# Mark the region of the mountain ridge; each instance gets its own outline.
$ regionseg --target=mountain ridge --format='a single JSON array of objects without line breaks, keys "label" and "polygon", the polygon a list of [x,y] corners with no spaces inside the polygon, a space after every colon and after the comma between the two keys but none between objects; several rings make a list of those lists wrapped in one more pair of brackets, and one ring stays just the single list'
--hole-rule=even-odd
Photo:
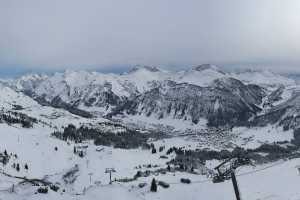
[{"label": "mountain ridge", "polygon": [[[145,66],[136,66],[127,73],[119,74],[105,74],[98,72],[92,72],[84,70],[76,71],[70,70],[46,76],[33,74],[21,77],[9,82],[8,85],[12,88],[22,92],[42,103],[59,108],[63,108],[75,114],[87,117],[97,116],[106,117],[110,117],[120,114],[126,114],[136,115],[143,114],[147,116],[154,115],[158,118],[170,117],[176,119],[189,120],[195,124],[202,118],[206,118],[209,125],[217,126],[224,125],[235,126],[243,124],[246,125],[248,120],[254,118],[262,112],[269,112],[267,107],[262,106],[268,104],[273,107],[278,102],[286,100],[281,97],[287,89],[295,85],[293,80],[268,71],[249,70],[245,72],[224,72],[219,67],[208,64],[195,66],[183,71],[171,71],[163,70],[157,67]],[[278,93],[276,99],[274,91],[281,87],[285,87]],[[232,121],[227,119],[232,115]],[[181,114],[178,114],[177,110],[181,110]],[[273,93],[273,97],[267,97]],[[187,116],[186,109],[189,110]]]}]

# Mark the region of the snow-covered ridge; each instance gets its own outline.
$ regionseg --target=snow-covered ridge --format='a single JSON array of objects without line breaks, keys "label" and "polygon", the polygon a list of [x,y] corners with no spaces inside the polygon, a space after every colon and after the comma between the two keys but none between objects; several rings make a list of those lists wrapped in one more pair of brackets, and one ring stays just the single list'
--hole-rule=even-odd
[{"label": "snow-covered ridge", "polygon": [[202,87],[208,86],[213,83],[214,80],[225,77],[230,77],[225,73],[215,66],[213,65],[205,64],[203,65],[196,66],[189,69],[175,74],[175,75],[173,79],[174,81],[179,83],[183,83],[183,82],[200,86],[204,86]]},{"label": "snow-covered ridge", "polygon": [[277,86],[281,84],[287,86],[295,85],[296,84],[295,80],[292,79],[281,75],[279,74],[274,73],[269,70],[257,70],[249,69],[241,72],[233,73],[231,73],[231,76],[247,83],[256,84],[266,86]]},{"label": "snow-covered ridge", "polygon": [[[175,108],[175,114],[171,118],[181,118],[190,121],[196,114],[184,117],[178,116],[177,110],[186,110],[177,105],[187,106],[184,102],[188,102],[193,99],[196,107],[200,105],[208,105],[204,103],[209,97],[209,104],[214,113],[227,111],[224,102],[230,102],[231,95],[236,95],[235,102],[231,105],[244,105],[233,109],[235,113],[240,113],[244,108],[254,114],[267,95],[282,85],[288,88],[295,85],[294,81],[286,77],[264,70],[260,71],[256,70],[249,70],[242,72],[224,72],[219,67],[208,64],[203,64],[181,71],[164,70],[157,67],[149,66],[136,66],[127,73],[120,74],[93,72],[82,70],[78,71],[70,70],[49,75],[50,76],[30,74],[8,82],[11,88],[21,91],[25,91],[27,95],[36,98],[43,99],[49,103],[59,101],[81,110],[87,111],[99,116],[104,116],[111,115],[115,110],[120,111],[128,110],[121,107],[124,105],[135,110],[139,110],[139,113],[151,108],[158,117],[169,118],[171,115],[168,109],[170,107]],[[148,94],[156,95],[157,101],[148,103],[153,103],[153,106],[146,105],[147,101],[142,104],[136,101],[142,97],[149,98],[154,98]],[[175,99],[182,95],[181,93],[175,93],[181,90],[188,95],[180,97],[180,101]],[[285,98],[278,97],[280,103],[284,103]],[[203,93],[203,91],[211,96],[205,97],[200,93]],[[144,105],[140,108],[136,109],[137,104]],[[171,91],[178,96],[173,96],[169,94]],[[282,95],[287,96],[285,90]],[[202,99],[195,99],[200,95]],[[202,112],[204,108],[197,109]],[[272,102],[275,106],[278,102]],[[167,102],[173,104],[167,106]],[[199,112],[197,115],[203,117]],[[155,92],[156,88],[160,92]],[[164,98],[172,98],[172,100]]]},{"label": "snow-covered ridge", "polygon": [[[138,92],[143,92],[146,90],[152,89],[153,82],[159,82],[167,80],[171,80],[180,83],[184,82],[201,86],[206,86],[211,84],[214,80],[225,77],[231,77],[239,80],[245,83],[248,83],[262,85],[294,85],[295,81],[294,80],[272,72],[268,70],[252,70],[252,69],[236,72],[235,71],[227,73],[223,71],[217,66],[208,64],[201,65],[195,66],[183,71],[169,71],[161,69],[157,67],[149,66],[134,66],[128,73],[118,74],[114,74],[112,73],[106,74],[98,72],[93,72],[82,70],[78,71],[68,70],[62,73],[56,73],[52,75],[48,75],[30,74],[22,76],[14,80],[10,80],[9,83],[17,88],[25,90],[38,88],[40,91],[44,86],[40,87],[45,81],[46,83],[54,86],[55,84],[65,82],[70,88],[78,88],[90,85],[103,85],[110,83],[112,87],[112,91],[119,96],[129,96],[132,91],[128,91],[128,86],[138,90]],[[60,90],[59,86],[57,89]]]}]

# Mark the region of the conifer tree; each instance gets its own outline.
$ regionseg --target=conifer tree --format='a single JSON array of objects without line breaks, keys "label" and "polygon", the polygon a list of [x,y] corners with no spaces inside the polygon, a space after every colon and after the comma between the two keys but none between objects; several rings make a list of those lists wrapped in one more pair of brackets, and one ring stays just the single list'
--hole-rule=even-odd
[{"label": "conifer tree", "polygon": [[157,192],[157,187],[156,180],[153,178],[151,185],[150,191],[153,192]]},{"label": "conifer tree", "polygon": [[20,167],[19,163],[17,163],[16,168],[17,171],[20,171]]},{"label": "conifer tree", "polygon": [[167,167],[168,172],[169,171],[171,171],[171,168],[169,164]]},{"label": "conifer tree", "polygon": [[152,148],[152,154],[155,154],[157,152],[156,148]]}]

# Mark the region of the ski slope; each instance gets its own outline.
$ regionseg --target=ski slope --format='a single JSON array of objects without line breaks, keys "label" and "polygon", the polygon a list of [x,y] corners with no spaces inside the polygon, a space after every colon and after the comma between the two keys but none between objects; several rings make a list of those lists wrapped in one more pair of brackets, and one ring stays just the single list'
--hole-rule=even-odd
[{"label": "ski slope", "polygon": [[[9,164],[4,167],[0,167],[1,171],[3,170],[7,173],[12,175],[31,178],[42,178],[48,176],[47,180],[60,184],[61,188],[65,188],[66,192],[59,191],[57,193],[50,190],[48,194],[35,194],[37,187],[33,187],[28,185],[18,185],[19,180],[0,175],[1,179],[0,184],[0,199],[12,199],[16,200],[20,199],[43,199],[47,200],[62,199],[80,199],[91,200],[96,198],[134,200],[143,199],[147,200],[160,199],[181,199],[192,200],[196,197],[213,200],[228,199],[234,199],[234,194],[231,181],[227,181],[223,183],[215,184],[205,176],[179,172],[155,175],[145,178],[141,178],[136,181],[127,183],[118,183],[108,184],[109,180],[108,175],[104,173],[106,168],[113,167],[117,170],[113,175],[113,178],[119,178],[132,177],[137,171],[136,166],[151,164],[160,167],[166,167],[165,160],[159,158],[160,155],[164,155],[165,151],[157,154],[153,154],[148,150],[137,149],[133,150],[115,149],[110,147],[97,147],[90,143],[86,143],[88,148],[86,157],[81,158],[73,154],[74,143],[69,144],[54,138],[50,137],[51,129],[43,127],[36,127],[32,129],[26,129],[0,124],[1,136],[0,145],[1,151],[7,150],[8,153],[18,154],[18,158],[10,160]],[[266,199],[276,200],[283,199],[295,200],[300,198],[300,193],[298,187],[300,180],[296,166],[300,164],[300,159],[294,159],[295,160],[281,161],[261,166],[251,167],[244,167],[237,171],[237,175],[240,189],[243,198],[251,200]],[[61,176],[77,164],[80,168],[75,182],[69,185],[64,183]],[[166,189],[159,187],[157,193],[151,193],[149,190],[152,178],[164,181],[170,184],[170,188]],[[190,178],[193,184],[185,185],[180,183],[180,178]],[[10,167],[14,163],[20,163],[21,167],[20,173]],[[174,146],[181,146],[173,141],[164,140],[166,146],[176,145]],[[139,188],[137,185],[144,182],[149,184],[144,188]],[[15,193],[8,192],[14,183],[15,185]],[[208,164],[208,167],[212,168],[218,163],[213,161],[213,164]],[[23,166],[26,162],[29,166],[29,170],[25,170]],[[100,148],[104,148],[101,152],[95,150]],[[56,152],[54,147],[59,147]],[[174,158],[172,154],[169,159]],[[92,174],[90,183],[90,172]]]}]

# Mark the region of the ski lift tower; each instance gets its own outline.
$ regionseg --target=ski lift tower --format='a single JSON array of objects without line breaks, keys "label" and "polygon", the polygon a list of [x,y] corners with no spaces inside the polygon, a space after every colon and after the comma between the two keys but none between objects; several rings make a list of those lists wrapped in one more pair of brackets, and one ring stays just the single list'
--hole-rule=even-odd
[{"label": "ski lift tower", "polygon": [[112,173],[115,173],[117,171],[113,168],[106,168],[105,173],[109,173],[110,175],[110,180],[109,184],[112,184]]},{"label": "ski lift tower", "polygon": [[232,181],[236,197],[237,200],[241,200],[240,192],[239,189],[235,173],[235,170],[239,167],[246,165],[250,165],[252,164],[250,159],[248,158],[236,157],[238,158],[231,158],[226,160],[216,167],[215,170],[217,170],[218,174],[213,177],[213,182],[216,183],[224,182],[226,180],[231,179]]}]

